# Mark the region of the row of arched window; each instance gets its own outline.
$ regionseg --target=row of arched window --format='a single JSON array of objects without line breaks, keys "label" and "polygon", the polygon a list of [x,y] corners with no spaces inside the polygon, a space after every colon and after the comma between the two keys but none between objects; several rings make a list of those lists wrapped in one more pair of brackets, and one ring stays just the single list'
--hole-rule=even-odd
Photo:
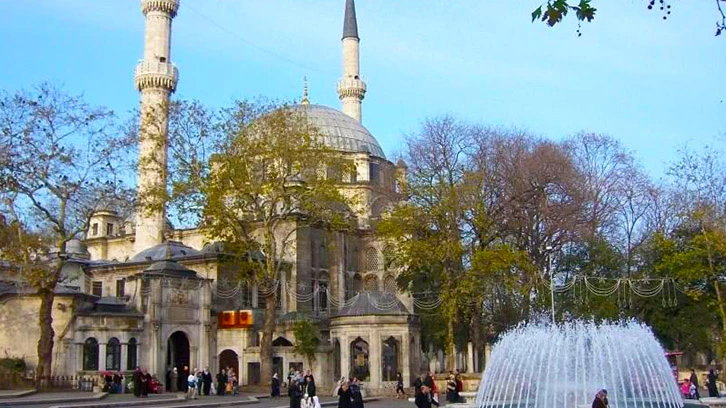
[{"label": "row of arched window", "polygon": [[355,274],[346,284],[347,298],[353,297],[358,293],[362,291],[377,291],[381,290],[384,292],[393,294],[397,293],[397,288],[396,279],[393,275],[387,274],[383,279],[383,286],[380,288],[378,276],[374,274],[369,274],[364,278],[359,274]]},{"label": "row of arched window", "polygon": [[[99,344],[96,338],[91,337],[85,340],[83,347],[83,371],[99,371]],[[121,349],[122,345],[116,337],[110,339],[106,345],[105,366],[104,370],[114,371],[118,371],[122,369],[121,354]],[[131,338],[127,344],[127,353],[126,370],[133,370],[137,365],[137,348],[138,344],[136,338]]]}]

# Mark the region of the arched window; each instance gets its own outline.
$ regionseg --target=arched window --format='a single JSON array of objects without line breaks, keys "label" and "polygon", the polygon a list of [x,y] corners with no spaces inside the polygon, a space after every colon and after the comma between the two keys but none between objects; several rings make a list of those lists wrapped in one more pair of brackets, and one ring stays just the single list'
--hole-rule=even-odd
[{"label": "arched window", "polygon": [[98,341],[92,337],[87,339],[84,343],[83,354],[83,371],[97,371],[99,368],[99,348]]},{"label": "arched window", "polygon": [[381,359],[382,361],[382,377],[384,381],[395,381],[398,370],[399,349],[397,340],[391,336],[382,343]]},{"label": "arched window", "polygon": [[370,374],[369,367],[369,348],[368,343],[359,337],[350,344],[350,371],[353,376],[363,381],[368,380]]},{"label": "arched window", "polygon": [[134,370],[137,365],[137,342],[135,338],[131,338],[128,343],[127,348],[127,370]]},{"label": "arched window", "polygon": [[111,338],[108,342],[106,348],[106,365],[105,367],[107,370],[118,371],[121,369],[121,344],[117,338]]},{"label": "arched window", "polygon": [[383,284],[383,290],[384,292],[393,294],[397,293],[397,286],[395,277],[391,275],[387,275],[384,279]]},{"label": "arched window", "polygon": [[365,253],[366,257],[366,271],[377,271],[379,268],[379,257],[378,252],[376,248],[370,247],[372,248],[367,248]]},{"label": "arched window", "polygon": [[287,339],[281,336],[272,341],[272,346],[275,347],[293,347],[293,343],[291,342]]},{"label": "arched window", "polygon": [[323,269],[328,269],[329,267],[329,258],[328,249],[325,244],[321,244],[320,247],[320,268]]},{"label": "arched window", "polygon": [[340,341],[335,337],[334,344],[334,374],[333,378],[337,379],[341,377],[341,348]]},{"label": "arched window", "polygon": [[370,275],[366,276],[364,285],[364,289],[367,291],[375,291],[379,290],[378,285],[378,279],[376,275]]},{"label": "arched window", "polygon": [[318,285],[318,292],[317,307],[318,311],[323,312],[327,311],[328,307],[328,285],[327,281],[320,281]]}]

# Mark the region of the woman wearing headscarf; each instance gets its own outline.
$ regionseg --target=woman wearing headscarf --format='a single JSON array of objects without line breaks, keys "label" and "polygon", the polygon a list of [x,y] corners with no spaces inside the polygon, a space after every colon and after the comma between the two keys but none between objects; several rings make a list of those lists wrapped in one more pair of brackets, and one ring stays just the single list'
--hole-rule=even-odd
[{"label": "woman wearing headscarf", "polygon": [[592,408],[607,408],[608,404],[607,397],[607,392],[605,389],[601,389],[603,390],[598,391],[592,404]]}]

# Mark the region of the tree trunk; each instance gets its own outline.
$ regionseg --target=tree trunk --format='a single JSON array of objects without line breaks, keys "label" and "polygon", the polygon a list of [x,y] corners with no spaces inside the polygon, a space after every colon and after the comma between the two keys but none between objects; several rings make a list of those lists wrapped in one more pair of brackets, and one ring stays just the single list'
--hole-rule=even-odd
[{"label": "tree trunk", "polygon": [[[454,334],[455,326],[455,312],[456,308],[451,304],[447,313],[447,328],[446,357],[447,355],[446,364],[446,371],[452,371],[456,368],[455,366],[456,356],[454,355],[455,333]],[[453,303],[453,300],[450,301]]]},{"label": "tree trunk", "polygon": [[[272,338],[275,327],[275,321],[277,297],[275,291],[271,295],[264,298],[265,302],[265,307],[263,327],[263,333],[260,348],[261,381],[262,385],[270,385],[272,377],[272,367],[273,363],[272,348]],[[278,375],[282,375],[284,373],[278,373]]]},{"label": "tree trunk", "polygon": [[51,374],[52,360],[52,356],[54,344],[54,331],[52,325],[52,310],[54,299],[54,288],[41,288],[38,293],[40,300],[39,316],[40,336],[37,349],[38,357],[38,365],[36,373],[36,389],[40,389]]}]

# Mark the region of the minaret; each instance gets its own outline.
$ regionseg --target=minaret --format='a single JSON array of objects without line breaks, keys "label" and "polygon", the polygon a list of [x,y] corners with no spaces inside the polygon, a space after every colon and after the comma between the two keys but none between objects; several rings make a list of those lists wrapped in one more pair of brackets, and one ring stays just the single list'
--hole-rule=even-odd
[{"label": "minaret", "polygon": [[141,115],[140,130],[138,177],[138,198],[135,239],[135,251],[137,252],[163,242],[163,234],[166,220],[165,205],[165,189],[167,165],[168,125],[168,106],[171,94],[175,91],[178,80],[178,72],[170,58],[172,19],[176,16],[180,0],[141,0],[141,7],[146,20],[145,33],[144,58],[138,64],[135,71],[135,84],[140,93]]},{"label": "minaret", "polygon": [[343,52],[343,76],[338,83],[338,91],[339,97],[342,102],[342,111],[360,122],[362,120],[361,109],[361,105],[366,92],[366,83],[360,79],[359,52],[359,46],[360,40],[358,34],[357,21],[356,17],[354,0],[346,0],[343,34],[342,40]]}]

